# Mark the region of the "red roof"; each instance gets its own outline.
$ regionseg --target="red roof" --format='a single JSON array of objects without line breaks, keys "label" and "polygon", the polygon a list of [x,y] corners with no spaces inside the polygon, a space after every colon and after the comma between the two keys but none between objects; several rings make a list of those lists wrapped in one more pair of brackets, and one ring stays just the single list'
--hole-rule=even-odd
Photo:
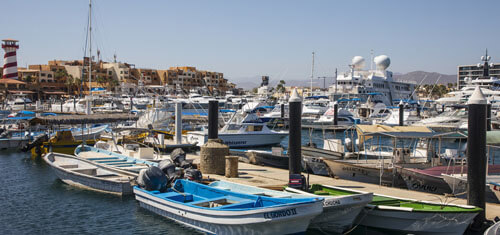
[{"label": "red roof", "polygon": [[0,83],[5,84],[21,84],[25,85],[28,84],[24,82],[19,80],[6,78],[7,79],[0,79]]},{"label": "red roof", "polygon": [[15,94],[19,93],[28,94],[32,94],[36,92],[30,91],[24,90],[26,91],[20,90],[8,90],[9,93],[17,93]]}]

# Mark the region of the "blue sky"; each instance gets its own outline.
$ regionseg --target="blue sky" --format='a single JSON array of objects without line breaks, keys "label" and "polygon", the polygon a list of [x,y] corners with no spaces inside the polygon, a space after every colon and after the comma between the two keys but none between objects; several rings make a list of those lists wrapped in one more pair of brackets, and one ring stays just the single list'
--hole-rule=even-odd
[{"label": "blue sky", "polygon": [[[119,60],[134,64],[138,67],[159,68],[189,65],[205,70],[224,72],[227,78],[234,82],[250,81],[261,75],[270,75],[271,79],[304,80],[309,79],[311,68],[311,51],[316,53],[316,76],[331,76],[336,68],[344,72],[353,56],[360,55],[369,60],[371,48],[375,55],[386,54],[392,59],[390,70],[403,73],[418,70],[455,74],[458,64],[476,64],[487,47],[493,62],[500,62],[500,13],[500,1],[367,1],[284,1],[277,0],[231,1],[207,0],[191,1],[187,0],[171,1],[94,0],[94,48],[100,48],[104,60],[112,60],[115,51]],[[18,65],[44,63],[53,59],[80,59],[83,55],[89,2],[85,0],[16,0],[3,2],[0,17],[0,38],[17,38],[20,42]]]}]

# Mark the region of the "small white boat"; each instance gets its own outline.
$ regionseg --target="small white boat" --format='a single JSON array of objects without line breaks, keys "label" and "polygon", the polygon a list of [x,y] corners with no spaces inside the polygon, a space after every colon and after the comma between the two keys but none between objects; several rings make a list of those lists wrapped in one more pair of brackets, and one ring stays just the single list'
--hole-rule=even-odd
[{"label": "small white boat", "polygon": [[220,189],[235,192],[279,198],[292,198],[323,197],[323,213],[316,217],[311,221],[310,228],[332,233],[343,233],[352,227],[354,221],[363,208],[370,202],[372,201],[373,193],[366,193],[332,196],[324,197],[289,188],[286,189],[291,192],[282,191],[278,191],[250,186],[226,181],[217,181],[210,184],[209,186]]},{"label": "small white boat", "polygon": [[173,186],[163,193],[156,191],[148,191],[139,187],[134,187],[134,192],[141,207],[185,225],[205,233],[218,234],[291,234],[304,233],[308,227],[311,220],[322,212],[323,200],[317,197],[297,198],[274,198],[228,191],[185,180],[176,180]]},{"label": "small white boat", "polygon": [[44,161],[49,164],[59,178],[65,183],[70,185],[102,192],[124,195],[133,194],[133,183],[138,175],[133,173],[119,170],[108,167],[74,156],[65,154],[52,152],[47,154],[43,157]]},{"label": "small white boat", "polygon": [[[474,218],[482,209],[477,207],[465,205],[458,205],[449,203],[445,204],[432,202],[421,201],[375,194],[372,201],[364,208],[354,223],[368,227],[375,228],[381,232],[401,234],[416,234],[425,235],[430,234],[443,235],[447,234],[452,235],[459,234],[463,234]],[[354,193],[363,193],[361,191],[338,187],[325,185],[312,185],[317,188],[312,190],[314,194],[325,195],[331,194],[336,195],[341,191],[345,194],[349,192]]]},{"label": "small white boat", "polygon": [[[446,183],[448,184],[451,189],[453,194],[457,195],[459,197],[465,197],[467,192],[467,186],[468,182],[467,178],[467,174],[441,174],[441,176]],[[487,175],[486,178],[487,187],[485,189],[485,198],[487,202],[497,203],[500,202],[499,198],[500,188],[498,185],[500,184],[500,175]]]}]

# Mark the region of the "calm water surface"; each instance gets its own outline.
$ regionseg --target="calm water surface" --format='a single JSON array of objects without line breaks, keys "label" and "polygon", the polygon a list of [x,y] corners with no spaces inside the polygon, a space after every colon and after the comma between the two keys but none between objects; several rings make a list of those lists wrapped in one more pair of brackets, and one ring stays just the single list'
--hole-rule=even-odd
[{"label": "calm water surface", "polygon": [[2,201],[0,208],[0,234],[126,234],[198,234],[194,231],[140,208],[136,202],[133,196],[122,197],[75,188],[65,184],[57,178],[48,165],[41,161],[31,161],[28,153],[0,151],[0,174],[2,190],[0,190],[0,197]]}]

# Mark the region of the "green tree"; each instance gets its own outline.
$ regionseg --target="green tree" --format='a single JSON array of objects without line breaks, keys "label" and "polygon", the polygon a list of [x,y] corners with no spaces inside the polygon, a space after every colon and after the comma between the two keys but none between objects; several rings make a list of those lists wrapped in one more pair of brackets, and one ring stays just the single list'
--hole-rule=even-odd
[{"label": "green tree", "polygon": [[284,93],[285,91],[285,86],[286,82],[284,80],[280,80],[276,87],[276,91],[280,93]]},{"label": "green tree", "polygon": [[66,79],[65,83],[67,87],[68,96],[69,94],[70,96],[73,92],[72,91],[75,86],[75,85],[79,85],[77,84],[76,83],[77,79],[76,79],[71,75],[70,75],[66,77]]}]

